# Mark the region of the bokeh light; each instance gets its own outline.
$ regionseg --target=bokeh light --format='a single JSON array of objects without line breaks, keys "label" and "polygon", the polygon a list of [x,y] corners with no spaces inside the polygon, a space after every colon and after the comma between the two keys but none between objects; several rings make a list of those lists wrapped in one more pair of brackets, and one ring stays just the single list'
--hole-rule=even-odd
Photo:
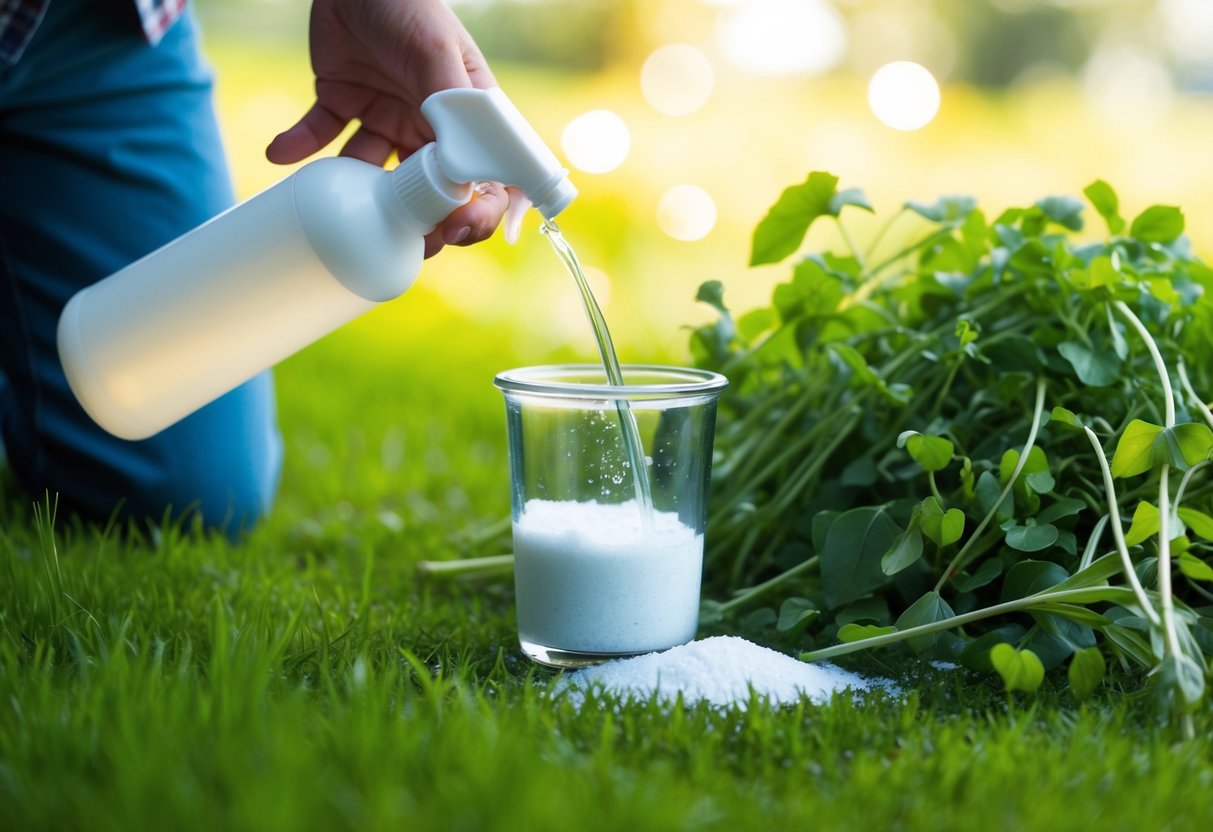
[{"label": "bokeh light", "polygon": [[1083,85],[1090,105],[1101,117],[1123,129],[1140,129],[1161,119],[1168,114],[1174,99],[1174,86],[1167,68],[1155,57],[1138,48],[1124,45],[1111,45],[1097,48],[1083,71]]},{"label": "bokeh light", "polygon": [[694,241],[702,239],[710,233],[715,225],[717,217],[717,210],[714,200],[705,190],[697,186],[686,184],[680,184],[669,187],[660,199],[657,210],[658,225],[671,238],[684,241]]},{"label": "bokeh light", "polygon": [[609,110],[599,109],[584,113],[571,120],[563,130],[561,138],[562,149],[571,164],[577,169],[587,173],[598,174],[613,171],[625,161],[630,150],[631,138],[628,126],[619,115]]},{"label": "bokeh light", "polygon": [[641,69],[641,88],[646,101],[659,112],[673,116],[687,115],[702,107],[710,96],[714,85],[714,71],[710,61],[700,49],[686,44],[668,44],[657,49],[648,56]]},{"label": "bokeh light", "polygon": [[846,53],[847,33],[843,19],[834,7],[822,0],[742,0],[722,10],[718,20],[717,37],[723,55],[739,68],[755,74],[773,76],[810,75],[823,72],[836,66]]},{"label": "bokeh light", "polygon": [[884,65],[876,71],[869,82],[868,95],[869,104],[876,117],[883,123],[898,130],[909,131],[920,129],[931,122],[937,114],[941,101],[940,88],[932,74],[924,67],[919,64],[907,61],[898,61]]}]

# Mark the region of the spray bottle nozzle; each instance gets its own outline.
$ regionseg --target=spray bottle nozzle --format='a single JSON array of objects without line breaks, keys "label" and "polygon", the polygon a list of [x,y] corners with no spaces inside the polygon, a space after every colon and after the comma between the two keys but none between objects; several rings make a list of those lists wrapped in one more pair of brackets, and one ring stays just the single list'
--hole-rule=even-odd
[{"label": "spray bottle nozzle", "polygon": [[568,179],[568,172],[500,88],[487,89],[459,88],[435,93],[422,102],[421,111],[434,130],[436,137],[438,163],[445,175],[456,182],[495,181],[519,188],[547,220],[562,212],[577,194],[577,190]]}]

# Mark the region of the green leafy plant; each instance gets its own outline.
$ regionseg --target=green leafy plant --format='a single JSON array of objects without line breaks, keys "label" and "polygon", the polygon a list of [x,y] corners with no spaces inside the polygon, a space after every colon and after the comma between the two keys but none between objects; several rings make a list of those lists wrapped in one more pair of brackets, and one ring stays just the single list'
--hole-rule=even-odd
[{"label": "green leafy plant", "polygon": [[[1043,672],[1067,663],[1070,688],[1078,699],[1094,694],[1108,661],[1146,676],[1169,708],[1182,715],[1206,700],[1207,657],[1213,652],[1213,487],[1206,473],[1213,448],[1213,415],[1197,391],[1213,390],[1213,272],[1193,256],[1179,208],[1154,205],[1127,222],[1113,188],[1099,180],[1084,191],[1108,230],[1105,239],[1082,238],[1084,202],[1053,196],[988,218],[971,197],[947,196],[932,203],[906,202],[863,251],[843,226],[843,208],[873,209],[859,189],[838,190],[835,176],[813,172],[803,184],[787,189],[755,230],[752,265],[778,263],[797,253],[814,223],[835,222],[844,248],[792,256],[791,278],[775,287],[770,305],[734,316],[718,283],[705,284],[698,295],[717,310],[718,319],[693,331],[691,345],[698,363],[731,377],[718,431],[707,567],[706,621],[795,602],[799,640],[809,661],[887,645],[1001,674],[1008,690],[1035,690]],[[881,255],[893,226],[915,222],[899,250]]]}]

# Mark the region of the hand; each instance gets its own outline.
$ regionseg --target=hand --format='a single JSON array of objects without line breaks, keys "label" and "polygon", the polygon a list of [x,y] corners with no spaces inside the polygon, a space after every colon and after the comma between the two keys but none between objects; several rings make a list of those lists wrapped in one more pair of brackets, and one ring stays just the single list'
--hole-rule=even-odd
[{"label": "hand", "polygon": [[[274,138],[265,151],[269,161],[279,164],[295,163],[331,144],[355,118],[361,122],[340,153],[382,166],[394,151],[403,159],[435,137],[420,112],[420,104],[432,93],[455,87],[491,88],[497,84],[475,42],[443,0],[313,0],[310,23],[311,62],[316,76],[316,101],[297,123]],[[455,211],[426,238],[426,257],[432,256],[446,244],[468,245],[490,237],[509,204],[505,189],[498,182],[478,185],[473,200]]]}]

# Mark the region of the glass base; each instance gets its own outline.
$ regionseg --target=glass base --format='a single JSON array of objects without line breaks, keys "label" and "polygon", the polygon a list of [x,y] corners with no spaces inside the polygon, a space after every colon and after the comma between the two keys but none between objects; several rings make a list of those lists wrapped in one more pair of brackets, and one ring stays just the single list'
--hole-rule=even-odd
[{"label": "glass base", "polygon": [[633,657],[661,651],[659,650],[648,650],[629,652],[589,652],[573,651],[549,647],[520,639],[519,643],[523,654],[529,659],[539,664],[554,668],[571,669],[587,667],[597,665],[613,659]]}]

